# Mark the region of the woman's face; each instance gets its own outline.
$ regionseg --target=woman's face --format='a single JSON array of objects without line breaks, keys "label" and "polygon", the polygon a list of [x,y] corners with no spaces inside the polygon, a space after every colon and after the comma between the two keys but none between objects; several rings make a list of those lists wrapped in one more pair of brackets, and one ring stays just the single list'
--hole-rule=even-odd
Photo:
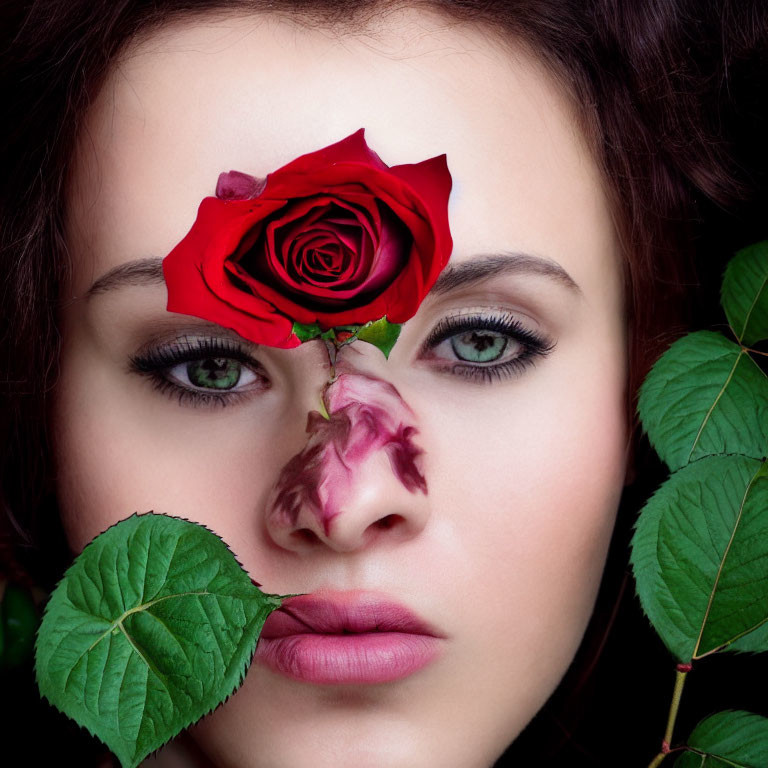
[{"label": "woman's face", "polygon": [[[153,34],[115,66],[83,129],[69,194],[68,238],[75,269],[61,316],[63,351],[53,416],[59,499],[70,546],[76,551],[119,518],[151,510],[203,522],[225,539],[250,574],[271,594],[318,592],[337,602],[395,600],[433,627],[437,652],[423,668],[385,682],[294,679],[256,659],[237,695],[191,730],[195,740],[218,766],[314,766],[489,766],[548,699],[572,660],[593,608],[625,474],[626,333],[617,242],[597,168],[566,99],[536,60],[519,47],[514,54],[486,33],[413,10],[384,18],[374,36],[342,35],[265,16],[200,19]],[[455,246],[448,266],[456,278],[430,294],[406,325],[388,361],[375,347],[356,341],[347,360],[353,370],[392,384],[415,415],[428,494],[407,492],[384,460],[372,462],[330,531],[313,542],[274,529],[264,510],[280,469],[305,445],[307,412],[316,408],[328,370],[327,352],[318,340],[290,350],[256,346],[203,319],[168,313],[159,262],[192,226],[200,199],[213,193],[219,172],[233,169],[260,176],[363,128],[368,145],[389,165],[415,163],[445,152],[454,183],[448,214]],[[495,319],[505,328],[498,358],[474,363],[466,331],[430,347],[430,334],[445,318],[472,317],[481,336]],[[231,390],[196,388],[176,359],[193,347],[202,359],[233,357],[242,366],[239,382]]]}]

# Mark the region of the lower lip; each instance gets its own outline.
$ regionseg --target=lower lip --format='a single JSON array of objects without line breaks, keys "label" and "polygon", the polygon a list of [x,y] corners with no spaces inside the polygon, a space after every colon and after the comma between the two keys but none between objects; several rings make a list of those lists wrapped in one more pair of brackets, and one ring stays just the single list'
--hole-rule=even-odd
[{"label": "lower lip", "polygon": [[392,632],[374,632],[355,634],[298,634],[275,638],[260,638],[255,657],[273,670],[290,678],[317,684],[368,684],[390,682],[406,677],[430,663],[439,653],[440,639],[427,635]]}]

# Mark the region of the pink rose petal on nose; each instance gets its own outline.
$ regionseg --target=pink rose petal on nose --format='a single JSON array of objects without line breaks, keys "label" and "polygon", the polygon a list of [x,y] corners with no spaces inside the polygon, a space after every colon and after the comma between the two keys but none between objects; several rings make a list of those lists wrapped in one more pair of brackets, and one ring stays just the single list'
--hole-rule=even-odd
[{"label": "pink rose petal on nose", "polygon": [[342,374],[326,389],[324,400],[330,419],[326,419],[317,411],[309,412],[306,429],[310,436],[303,450],[292,458],[282,469],[267,504],[267,520],[283,528],[295,526],[303,509],[314,515],[328,536],[333,519],[342,512],[356,484],[365,480],[360,471],[364,463],[374,452],[384,450],[394,475],[408,491],[427,493],[426,481],[419,465],[423,450],[414,443],[414,436],[418,434],[413,413],[394,386],[384,381],[359,374]]}]

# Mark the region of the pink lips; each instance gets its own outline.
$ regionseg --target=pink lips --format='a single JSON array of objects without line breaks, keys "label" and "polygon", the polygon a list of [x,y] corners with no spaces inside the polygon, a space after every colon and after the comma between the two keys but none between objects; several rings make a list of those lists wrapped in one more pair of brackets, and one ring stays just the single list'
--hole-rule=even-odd
[{"label": "pink lips", "polygon": [[256,658],[273,670],[291,678],[318,684],[364,684],[388,682],[406,677],[429,663],[439,654],[442,636],[404,606],[379,598],[371,593],[355,592],[322,592],[288,599],[267,619],[257,647]]}]

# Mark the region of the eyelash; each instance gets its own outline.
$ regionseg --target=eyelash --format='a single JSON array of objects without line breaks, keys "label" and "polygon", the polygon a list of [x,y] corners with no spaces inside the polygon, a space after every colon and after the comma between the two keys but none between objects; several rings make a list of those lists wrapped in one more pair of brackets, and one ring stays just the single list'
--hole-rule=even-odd
[{"label": "eyelash", "polygon": [[157,390],[177,399],[180,405],[189,404],[195,406],[224,406],[237,403],[249,395],[252,391],[234,392],[208,392],[190,389],[167,378],[167,372],[177,365],[209,358],[227,358],[239,362],[265,381],[265,389],[270,386],[263,374],[263,366],[244,352],[237,342],[210,338],[201,338],[193,341],[182,339],[166,347],[159,347],[130,358],[129,367],[132,372],[148,377]]},{"label": "eyelash", "polygon": [[521,374],[526,369],[535,364],[538,358],[546,357],[554,348],[555,343],[530,331],[514,316],[506,313],[449,316],[441,320],[429,335],[421,350],[423,354],[434,348],[443,341],[457,335],[471,331],[494,331],[506,336],[521,345],[522,351],[515,357],[505,362],[491,365],[457,363],[443,367],[441,371],[460,376],[481,383],[490,383]]},{"label": "eyelash", "polygon": [[[177,399],[179,403],[203,407],[236,404],[251,394],[252,390],[240,392],[208,392],[190,389],[168,378],[168,371],[177,365],[209,358],[227,358],[240,362],[265,382],[264,390],[270,387],[264,374],[263,366],[244,352],[237,342],[211,338],[191,340],[182,339],[166,347],[159,347],[131,357],[129,363],[129,370],[149,378],[157,390]],[[431,332],[421,348],[422,356],[452,336],[471,331],[493,331],[506,336],[521,345],[522,352],[507,362],[490,365],[457,363],[439,368],[441,372],[457,375],[476,382],[489,383],[518,375],[552,351],[554,343],[533,333],[512,315],[498,313],[486,315],[479,314],[450,316],[442,319]]]}]

